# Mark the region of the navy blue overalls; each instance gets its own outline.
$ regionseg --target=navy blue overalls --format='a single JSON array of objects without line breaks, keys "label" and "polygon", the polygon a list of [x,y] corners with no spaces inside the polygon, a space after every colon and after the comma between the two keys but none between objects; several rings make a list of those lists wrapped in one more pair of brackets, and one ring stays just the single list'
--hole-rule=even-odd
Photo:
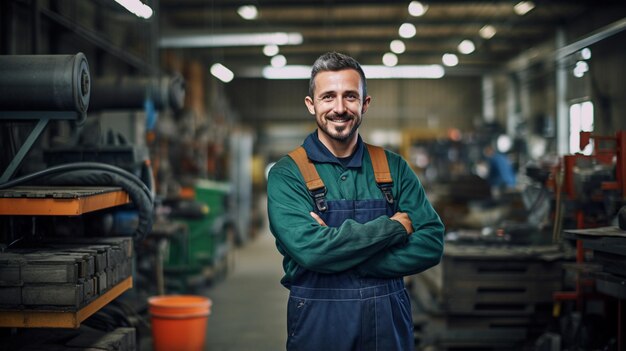
[{"label": "navy blue overalls", "polygon": [[[323,274],[299,268],[291,286],[288,307],[288,334],[287,349],[319,351],[334,350],[414,350],[413,324],[409,297],[405,289],[402,278],[384,279],[359,277],[353,270],[335,274]],[[391,216],[396,212],[393,204],[383,199],[367,199],[365,200],[329,200],[325,211],[315,210],[329,227],[339,227],[346,219],[352,219],[360,223],[365,223],[383,215]]]}]

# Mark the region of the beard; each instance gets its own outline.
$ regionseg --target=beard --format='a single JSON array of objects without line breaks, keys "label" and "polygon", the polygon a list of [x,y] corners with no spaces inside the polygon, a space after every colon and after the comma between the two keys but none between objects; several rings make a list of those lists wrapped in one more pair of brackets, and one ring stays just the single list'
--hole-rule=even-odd
[{"label": "beard", "polygon": [[[332,115],[327,115],[321,123],[318,119],[317,122],[318,127],[321,131],[332,139],[339,142],[345,142],[351,140],[357,131],[360,126],[362,121],[361,117],[349,114],[339,115],[334,114]],[[346,125],[338,126],[330,125],[329,121],[337,121],[339,120],[352,120],[355,122],[350,128],[350,125]]]}]

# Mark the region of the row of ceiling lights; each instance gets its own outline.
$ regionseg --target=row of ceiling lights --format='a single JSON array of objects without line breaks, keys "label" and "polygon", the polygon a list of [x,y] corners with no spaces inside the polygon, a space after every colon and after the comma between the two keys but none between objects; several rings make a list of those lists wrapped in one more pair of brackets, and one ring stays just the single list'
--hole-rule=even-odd
[{"label": "row of ceiling lights", "polygon": [[[406,50],[406,44],[400,39],[395,39],[390,44],[390,52],[385,53],[382,58],[382,63],[389,68],[398,65],[398,55],[403,54]],[[286,66],[287,60],[285,56],[279,54],[280,49],[277,44],[264,45],[263,51],[264,55],[270,57],[271,66],[275,68],[281,68]],[[414,17],[420,17],[426,14],[429,6],[418,1],[411,1],[408,6],[408,14]],[[245,5],[238,8],[237,12],[243,19],[250,20],[255,20],[259,13],[255,5]],[[398,33],[401,38],[406,39],[412,39],[417,33],[417,28],[411,23],[407,22],[402,24],[399,28]],[[522,16],[532,10],[535,6],[532,1],[521,1],[514,5],[513,9],[516,14]],[[474,42],[468,38],[460,42],[457,47],[458,52],[465,55],[473,53],[476,49]],[[442,63],[446,66],[455,66],[459,64],[459,59],[456,53],[447,52],[442,55]],[[479,34],[483,39],[489,40],[498,32],[494,26],[488,24],[479,29]]]},{"label": "row of ceiling lights", "polygon": [[[390,48],[391,52],[385,53],[382,58],[382,62],[387,66],[394,66],[398,63],[398,59],[397,55],[404,53],[407,48],[402,40],[397,39],[390,42]],[[428,5],[422,3],[418,1],[411,1],[408,6],[408,11],[411,16],[416,17],[421,17],[428,11]],[[398,33],[401,38],[410,39],[414,37],[417,33],[416,26],[408,22],[402,24],[399,28]],[[519,1],[513,8],[514,12],[518,15],[522,16],[532,10],[535,6],[532,1]],[[465,55],[470,54],[476,50],[474,42],[468,38],[460,42],[457,47],[458,52]],[[479,29],[479,34],[484,40],[489,40],[498,32],[494,26],[488,24]],[[454,53],[444,53],[442,57],[442,63],[447,66],[456,66],[459,62],[458,56]]]},{"label": "row of ceiling lights", "polygon": [[[385,66],[392,67],[397,65],[399,55],[405,52],[406,46],[403,41],[399,39],[395,39],[390,44],[390,52],[385,53],[382,58],[382,61]],[[143,18],[150,18],[153,12],[151,8],[144,4],[139,0],[114,0],[136,15]],[[284,55],[279,55],[279,47],[275,44],[264,45],[263,52],[266,56],[271,57],[270,62],[272,67],[279,68],[286,66],[287,60]],[[233,79],[234,75],[231,71],[221,64],[216,64],[211,67],[211,72],[222,81],[228,82]],[[428,5],[417,1],[411,1],[408,6],[408,11],[411,16],[416,17],[421,17],[428,11]],[[238,8],[237,12],[243,18],[247,20],[255,20],[258,16],[258,9],[253,5],[245,5]],[[411,23],[406,22],[399,27],[398,33],[401,38],[408,39],[413,38],[417,33],[416,27]],[[515,13],[522,16],[532,10],[535,6],[532,1],[519,1],[513,8]],[[476,48],[474,42],[466,38],[458,44],[457,48],[458,52],[465,55],[473,53]],[[456,66],[459,62],[458,56],[454,53],[444,53],[442,57],[442,63],[447,66]],[[479,34],[483,39],[487,40],[493,37],[496,33],[496,28],[491,25],[485,25],[480,29]]]},{"label": "row of ceiling lights", "polygon": [[[392,67],[397,65],[398,61],[398,56],[406,51],[406,46],[401,39],[395,39],[390,44],[390,52],[385,53],[382,58],[382,63],[386,66]],[[263,52],[266,56],[271,57],[271,65],[278,68],[283,67],[288,63],[284,55],[279,55],[279,47],[273,44],[264,46]],[[414,17],[420,17],[427,13],[429,6],[418,1],[411,1],[408,6],[408,13]],[[243,18],[247,20],[255,20],[258,16],[258,9],[253,5],[245,5],[238,8],[237,12]],[[399,27],[398,33],[401,38],[410,39],[414,37],[418,32],[414,24],[406,22]],[[535,5],[532,1],[519,1],[513,8],[514,12],[520,16],[524,15],[533,9]],[[466,39],[460,42],[457,47],[458,52],[465,55],[470,54],[476,50],[475,44],[472,40]],[[479,29],[479,35],[486,40],[490,39],[498,32],[494,26],[488,24]],[[442,57],[442,63],[447,66],[456,66],[459,62],[458,56],[454,53],[444,53]]]},{"label": "row of ceiling lights", "polygon": [[[383,78],[387,76],[406,77],[407,73],[420,69],[424,71],[422,78],[440,78],[443,74],[443,70],[432,66],[430,67],[405,66],[401,73],[389,71],[377,66],[367,66],[368,70],[376,75],[376,78]],[[383,64],[388,67],[397,66],[397,55],[405,53],[406,47],[402,40],[396,39],[390,43],[390,52],[383,55]],[[275,44],[268,44],[263,47],[263,54],[271,58],[271,66],[279,70],[286,66],[287,61],[284,55],[279,55],[279,46]],[[222,64],[217,63],[210,67],[211,74],[224,82],[230,82],[234,77],[234,73]],[[582,77],[589,69],[586,61],[590,56],[590,50],[586,48],[581,51],[582,60],[577,63],[573,71],[575,77]],[[252,5],[247,5],[239,8],[237,12],[243,19],[252,20],[258,18],[258,9]],[[418,1],[412,1],[408,7],[409,15],[416,17],[423,16],[429,7]],[[114,0],[121,4],[134,2],[136,8],[128,10],[142,17],[137,12],[146,11],[147,17],[151,16],[151,9],[143,4],[138,0]],[[523,16],[534,8],[534,3],[530,1],[521,1],[512,8],[517,15]],[[403,38],[409,39],[416,35],[416,27],[409,23],[403,23],[399,29],[399,35]],[[460,42],[457,48],[461,54],[470,54],[475,51],[475,45],[471,40],[467,39]],[[496,27],[487,24],[479,30],[479,35],[486,40],[491,39],[496,33]],[[447,66],[454,66],[458,64],[458,56],[453,53],[445,53],[442,57],[443,64]],[[294,75],[287,77],[282,76],[272,78],[299,78],[306,77],[308,73],[308,67],[291,67],[288,71],[302,71]],[[284,72],[275,72],[280,76]]]}]

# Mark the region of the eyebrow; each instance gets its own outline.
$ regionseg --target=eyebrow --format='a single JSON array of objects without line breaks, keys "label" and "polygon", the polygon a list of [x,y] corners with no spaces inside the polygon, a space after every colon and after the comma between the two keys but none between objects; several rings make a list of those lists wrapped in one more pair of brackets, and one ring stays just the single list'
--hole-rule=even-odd
[{"label": "eyebrow", "polygon": [[[322,92],[321,92],[318,94],[317,95],[318,97],[330,94],[335,95],[337,95],[337,92],[334,90],[330,90]],[[349,94],[355,94],[360,97],[360,94],[358,90],[346,90],[344,93],[344,95]]]}]

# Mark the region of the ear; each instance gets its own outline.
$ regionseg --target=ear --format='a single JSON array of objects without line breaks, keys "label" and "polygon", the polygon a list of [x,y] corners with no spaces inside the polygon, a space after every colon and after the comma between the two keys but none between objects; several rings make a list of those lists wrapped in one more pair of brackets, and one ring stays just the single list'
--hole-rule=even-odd
[{"label": "ear", "polygon": [[306,96],[304,100],[305,104],[311,115],[315,115],[315,110],[314,103],[311,97],[307,96]]},{"label": "ear", "polygon": [[365,114],[368,109],[369,105],[371,101],[371,96],[366,96],[363,101],[363,104],[361,110],[361,114]]}]

